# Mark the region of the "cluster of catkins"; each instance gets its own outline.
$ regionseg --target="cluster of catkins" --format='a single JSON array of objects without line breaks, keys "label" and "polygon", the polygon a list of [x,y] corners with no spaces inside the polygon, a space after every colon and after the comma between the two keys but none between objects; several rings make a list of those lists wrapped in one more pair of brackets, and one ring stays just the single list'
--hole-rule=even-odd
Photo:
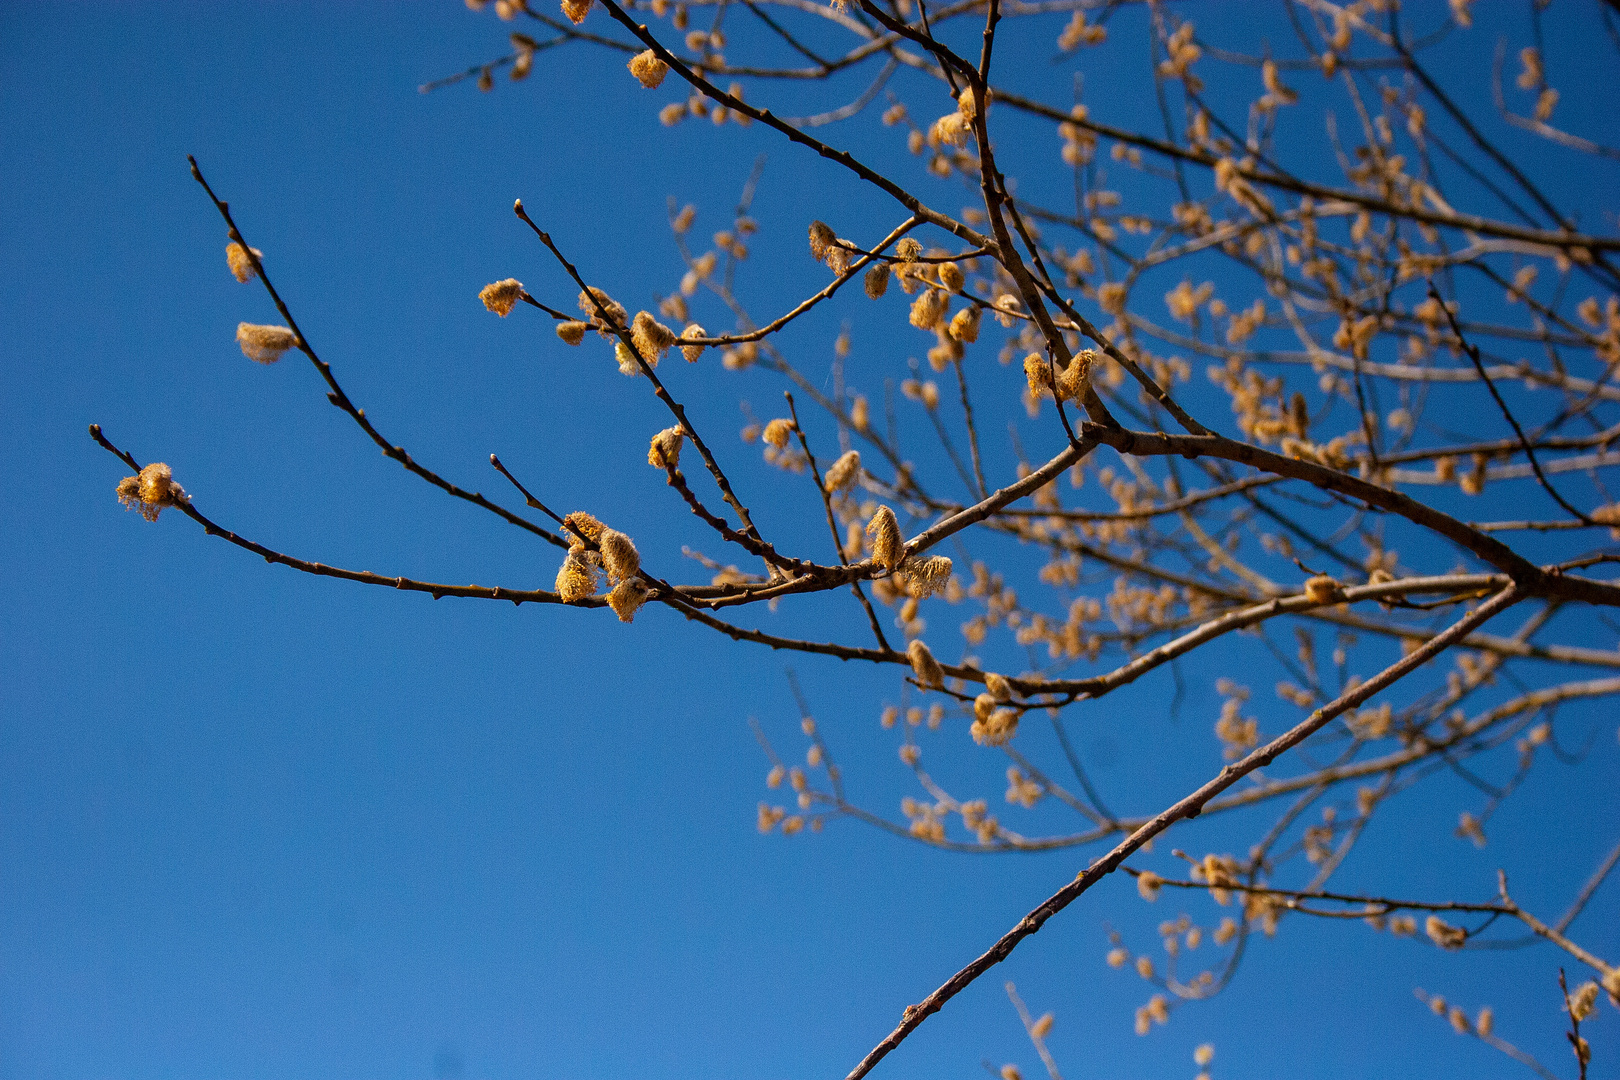
[{"label": "cluster of catkins", "polygon": [[565,602],[576,602],[588,599],[596,594],[599,571],[605,571],[610,587],[606,602],[623,622],[630,622],[650,595],[651,589],[640,576],[639,552],[628,536],[606,526],[589,513],[577,511],[567,515],[562,521],[570,536],[570,549],[556,576],[556,590]]}]

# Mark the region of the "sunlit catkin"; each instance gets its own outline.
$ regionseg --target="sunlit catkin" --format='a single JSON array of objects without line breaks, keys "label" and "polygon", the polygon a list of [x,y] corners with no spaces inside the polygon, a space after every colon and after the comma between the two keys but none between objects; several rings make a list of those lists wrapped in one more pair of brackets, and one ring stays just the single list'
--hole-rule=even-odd
[{"label": "sunlit catkin", "polygon": [[970,735],[977,744],[995,747],[1003,746],[1016,734],[1020,717],[1017,709],[1002,707],[994,709],[983,719],[975,719],[970,728]]},{"label": "sunlit catkin", "polygon": [[864,276],[864,290],[868,298],[873,299],[881,298],[885,294],[888,287],[890,276],[890,269],[886,263],[875,263],[869,267]]},{"label": "sunlit catkin", "polygon": [[160,462],[147,465],[137,475],[124,478],[118,485],[116,491],[119,501],[128,509],[138,510],[146,521],[156,521],[163,508],[180,504],[189,500],[182,487],[173,481],[171,468],[166,464]]},{"label": "sunlit catkin", "polygon": [[[696,362],[706,346],[699,344],[682,344],[681,349],[682,356],[690,363]],[[693,323],[685,328],[680,336],[683,341],[690,341],[706,337],[707,333],[700,325]]]},{"label": "sunlit catkin", "polygon": [[512,311],[524,291],[523,283],[510,278],[486,285],[479,293],[479,298],[487,309],[504,318]]},{"label": "sunlit catkin", "polygon": [[598,542],[600,547],[603,565],[611,583],[623,582],[636,577],[640,569],[639,554],[632,540],[626,535],[610,528],[604,528]]},{"label": "sunlit catkin", "polygon": [[892,509],[885,505],[880,505],[865,528],[870,539],[873,558],[878,564],[891,571],[898,568],[904,556],[904,545],[896,517]]},{"label": "sunlit catkin", "polygon": [[937,270],[941,287],[952,293],[960,293],[965,286],[965,275],[960,266],[955,262],[944,262],[939,265]]},{"label": "sunlit catkin", "polygon": [[830,226],[823,222],[816,220],[811,222],[808,232],[810,253],[817,262],[825,262],[828,253],[836,243],[836,236]]},{"label": "sunlit catkin", "polygon": [[597,580],[596,570],[585,558],[582,552],[570,551],[564,560],[557,574],[555,585],[557,592],[565,602],[574,602],[591,597],[596,592]]},{"label": "sunlit catkin", "polygon": [[1065,400],[1084,401],[1090,385],[1093,368],[1097,358],[1095,351],[1089,349],[1081,351],[1072,357],[1068,366],[1058,373],[1056,385],[1059,397]]},{"label": "sunlit catkin", "polygon": [[925,330],[932,330],[939,324],[948,304],[947,294],[943,290],[927,289],[921,293],[911,306],[909,320],[912,326]]},{"label": "sunlit catkin", "polygon": [[630,60],[627,67],[644,88],[654,89],[661,85],[669,70],[668,64],[657,56],[651,48],[638,54]]},{"label": "sunlit catkin", "polygon": [[925,688],[938,688],[944,685],[944,672],[925,643],[920,638],[911,642],[907,649],[907,655],[918,683]]},{"label": "sunlit catkin", "polygon": [[606,527],[599,520],[587,512],[575,511],[566,515],[563,520],[564,531],[568,536],[571,543],[579,543],[580,536],[592,543],[598,543]]},{"label": "sunlit catkin", "polygon": [[[232,241],[226,247],[227,262],[230,270],[237,281],[245,283],[257,274],[253,260],[246,249],[239,243]],[[262,260],[263,253],[254,247],[252,255]]]},{"label": "sunlit catkin", "polygon": [[763,440],[771,446],[780,449],[786,447],[790,439],[794,426],[792,421],[786,418],[775,418],[765,425],[762,435]]},{"label": "sunlit catkin", "polygon": [[636,348],[651,366],[656,367],[658,363],[677,340],[677,336],[671,328],[659,322],[648,312],[643,310],[637,313],[631,325],[632,340]]},{"label": "sunlit catkin", "polygon": [[648,455],[648,464],[658,468],[677,469],[684,438],[684,432],[678,425],[660,431],[651,438]]},{"label": "sunlit catkin", "polygon": [[1307,599],[1314,604],[1326,604],[1338,602],[1344,598],[1342,588],[1335,579],[1327,575],[1315,575],[1305,582],[1304,589]]},{"label": "sunlit catkin", "polygon": [[272,364],[280,360],[283,354],[297,345],[297,337],[292,330],[283,326],[250,324],[243,321],[237,328],[236,339],[244,355],[257,363]]},{"label": "sunlit catkin", "polygon": [[858,451],[852,449],[840,456],[827,470],[825,476],[826,487],[829,492],[835,492],[846,488],[859,477],[861,469],[861,459]]},{"label": "sunlit catkin", "polygon": [[957,342],[974,343],[979,335],[982,313],[978,306],[969,306],[957,312],[950,321],[948,328],[948,335]]},{"label": "sunlit catkin", "polygon": [[998,702],[1006,702],[1011,700],[1013,696],[1013,688],[1005,677],[995,672],[986,672],[985,677],[985,683],[988,691]]},{"label": "sunlit catkin", "polygon": [[622,622],[631,623],[636,613],[648,598],[650,591],[647,585],[638,578],[630,578],[622,581],[609,592],[607,599],[608,604]]},{"label": "sunlit catkin", "polygon": [[944,589],[949,581],[952,570],[952,560],[944,555],[925,558],[908,558],[901,564],[901,571],[906,577],[910,595],[918,599],[926,598]]},{"label": "sunlit catkin", "polygon": [[562,341],[571,346],[578,346],[582,341],[588,326],[586,322],[575,320],[560,321],[556,326],[556,334]]},{"label": "sunlit catkin", "polygon": [[1425,933],[1437,946],[1448,951],[1461,949],[1465,943],[1468,935],[1465,929],[1448,924],[1436,915],[1429,915],[1426,920],[1424,926]]},{"label": "sunlit catkin", "polygon": [[1152,902],[1157,900],[1164,881],[1161,876],[1151,871],[1143,871],[1137,878],[1137,884],[1138,892],[1145,901]]}]

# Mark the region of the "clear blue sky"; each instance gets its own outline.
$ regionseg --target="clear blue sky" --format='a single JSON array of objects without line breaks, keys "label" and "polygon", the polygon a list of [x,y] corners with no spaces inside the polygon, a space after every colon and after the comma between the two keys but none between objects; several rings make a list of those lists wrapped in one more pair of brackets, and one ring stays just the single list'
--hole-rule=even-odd
[{"label": "clear blue sky", "polygon": [[[509,210],[515,196],[632,309],[677,275],[663,199],[700,202],[700,236],[722,226],[754,156],[767,152],[752,296],[762,302],[820,279],[802,252],[804,222],[821,215],[850,232],[892,222],[892,209],[762,129],[663,128],[615,55],[566,48],[540,57],[528,83],[418,95],[416,85],[501,53],[507,26],[445,4],[16,5],[0,7],[0,441],[10,478],[0,557],[0,1072],[3,1080],[362,1080],[843,1075],[914,1003],[1077,870],[1090,853],[988,857],[944,855],[847,822],[790,840],[755,832],[765,766],[746,723],[752,714],[793,754],[800,748],[781,655],[728,643],[657,610],[625,628],[601,613],[429,598],[298,575],[211,539],[176,513],[149,527],[113,501],[122,467],[85,436],[90,421],[142,460],[164,460],[215,520],[281,549],[332,564],[452,581],[548,585],[556,551],[443,496],[384,459],[323,396],[317,375],[298,356],[270,369],[244,361],[231,338],[237,321],[275,321],[264,292],[224,272],[224,229],[184,166],[195,153],[347,390],[385,432],[456,482],[507,499],[485,458],[493,450],[556,506],[592,508],[674,575],[683,541],[718,554],[644,460],[646,436],[669,422],[653,399],[598,356],[566,350],[528,311],[498,321],[476,303],[479,286],[511,274],[553,300],[573,294]],[[1106,922],[1146,949],[1173,904],[1142,905],[1124,878],[1101,886],[910,1039],[880,1076],[982,1078],[981,1058],[1039,1069],[1000,986],[1013,978],[1034,1009],[1058,1014],[1053,1044],[1069,1078],[1193,1076],[1192,1047],[1216,1043],[1215,1077],[1518,1076],[1512,1063],[1452,1033],[1411,998],[1414,985],[1497,1010],[1502,1035],[1564,1065],[1548,952],[1456,955],[1352,927],[1290,924],[1278,942],[1258,942],[1233,991],[1138,1039],[1129,1027],[1146,985],[1103,964]],[[1614,839],[1615,717],[1569,708],[1567,730],[1597,738],[1582,768],[1542,767],[1496,820],[1485,852],[1449,838],[1458,813],[1479,801],[1461,782],[1440,779],[1369,834],[1342,882],[1423,895],[1488,895],[1504,858],[1526,905],[1556,912]],[[1191,667],[1181,720],[1164,722],[1169,679],[1148,680],[1091,717],[1083,743],[1120,812],[1151,811],[1212,771],[1218,654]],[[890,814],[905,786],[877,709],[899,693],[899,676],[802,658],[793,663],[855,790]],[[819,537],[819,509],[735,441],[739,398],[774,416],[781,387],[764,373],[723,374],[711,361],[673,373],[672,385],[724,452],[767,529]],[[1578,925],[1600,954],[1620,954],[1620,889],[1611,884]],[[1219,850],[1253,837],[1255,820],[1200,823],[1165,844]],[[843,310],[810,320],[790,343],[820,375]],[[914,340],[860,335],[854,369],[876,380]],[[1614,141],[1613,113],[1571,83],[1563,109]],[[1572,172],[1554,186],[1593,217],[1615,197]],[[1620,1024],[1605,1005],[1592,1034],[1606,1076],[1620,1057]],[[874,152],[895,139],[867,115],[830,136]],[[812,605],[804,624],[756,612],[762,624],[826,632],[849,611]],[[1017,77],[1062,98],[1068,71],[1034,66]],[[964,776],[972,759],[959,731],[932,753]],[[1148,101],[1094,104],[1094,114],[1135,123]],[[1450,63],[1481,68],[1486,32]]]}]

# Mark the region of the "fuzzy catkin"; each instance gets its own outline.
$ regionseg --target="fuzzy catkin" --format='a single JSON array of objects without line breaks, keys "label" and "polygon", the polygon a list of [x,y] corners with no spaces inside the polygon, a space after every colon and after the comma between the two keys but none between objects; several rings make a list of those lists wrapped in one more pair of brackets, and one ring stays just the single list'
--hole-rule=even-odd
[{"label": "fuzzy catkin", "polygon": [[871,539],[871,547],[874,561],[891,571],[899,567],[905,551],[896,517],[892,509],[885,505],[880,505],[866,527],[866,533]]},{"label": "fuzzy catkin", "polygon": [[869,299],[880,299],[886,292],[889,283],[890,273],[888,265],[884,263],[875,263],[868,268],[865,274],[863,284],[865,293]]},{"label": "fuzzy catkin", "polygon": [[861,468],[861,458],[858,450],[849,450],[839,457],[827,470],[825,475],[826,487],[829,492],[836,492],[850,485],[858,478]]},{"label": "fuzzy catkin", "polygon": [[171,468],[165,463],[158,462],[147,465],[137,475],[124,478],[118,485],[116,491],[119,501],[128,509],[138,510],[147,521],[156,521],[163,508],[180,504],[188,501],[188,497],[181,486],[173,481]]},{"label": "fuzzy catkin", "polygon": [[648,598],[650,590],[646,584],[636,577],[621,582],[610,591],[607,598],[607,602],[621,622],[631,623],[636,613],[644,604]]},{"label": "fuzzy catkin", "polygon": [[250,324],[243,321],[237,328],[236,339],[244,355],[255,362],[268,365],[279,361],[286,351],[296,346],[297,337],[292,330],[283,326]]},{"label": "fuzzy catkin", "polygon": [[639,554],[632,540],[625,534],[609,528],[604,528],[598,541],[603,564],[611,583],[623,582],[636,577],[640,569]]},{"label": "fuzzy catkin", "polygon": [[669,70],[669,65],[658,56],[651,48],[638,54],[630,60],[627,67],[644,88],[655,89],[661,85]]},{"label": "fuzzy catkin", "polygon": [[907,649],[907,654],[918,683],[925,688],[938,688],[943,686],[944,678],[943,671],[926,644],[919,638],[911,642]]},{"label": "fuzzy catkin", "polygon": [[583,511],[574,511],[565,516],[563,520],[564,531],[568,536],[571,543],[578,543],[581,536],[590,543],[598,543],[606,527],[592,515]]},{"label": "fuzzy catkin", "polygon": [[779,449],[786,447],[789,441],[794,426],[791,420],[784,418],[777,418],[770,421],[764,428],[762,438],[768,444]]},{"label": "fuzzy catkin", "polygon": [[[239,243],[232,241],[226,247],[227,262],[232,274],[239,283],[244,283],[257,275],[253,259],[248,255],[248,250]],[[263,252],[253,247],[251,255],[262,260]]]},{"label": "fuzzy catkin", "polygon": [[558,572],[555,584],[556,590],[565,602],[574,602],[588,598],[595,594],[597,583],[596,569],[583,557],[583,553],[571,550],[564,560]]},{"label": "fuzzy catkin", "polygon": [[487,309],[504,318],[512,311],[524,291],[523,284],[515,279],[508,278],[485,286],[479,293],[479,298]]},{"label": "fuzzy catkin", "polygon": [[684,439],[684,431],[678,426],[672,426],[661,431],[652,437],[649,448],[648,463],[654,467],[674,469],[678,466]]},{"label": "fuzzy catkin", "polygon": [[651,366],[655,367],[674,343],[678,340],[673,330],[660,322],[648,312],[643,310],[637,313],[631,325],[631,337],[636,349]]},{"label": "fuzzy catkin", "polygon": [[[696,362],[699,358],[705,346],[700,344],[682,344],[681,349],[682,354],[689,363]],[[684,341],[706,337],[708,333],[699,325],[693,322],[683,330],[680,338]]]},{"label": "fuzzy catkin", "polygon": [[558,323],[556,327],[557,336],[564,342],[571,346],[579,346],[589,325],[585,322],[577,320],[567,320]]},{"label": "fuzzy catkin", "polygon": [[928,289],[919,295],[910,307],[909,322],[916,328],[926,330],[934,329],[939,324],[948,304],[947,294],[942,290]]}]

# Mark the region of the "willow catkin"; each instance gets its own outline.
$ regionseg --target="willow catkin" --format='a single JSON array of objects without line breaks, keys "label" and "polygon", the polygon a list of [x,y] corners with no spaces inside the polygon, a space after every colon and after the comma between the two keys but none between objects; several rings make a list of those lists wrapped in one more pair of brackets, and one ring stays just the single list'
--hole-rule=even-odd
[{"label": "willow catkin", "polygon": [[950,578],[953,564],[950,558],[942,555],[919,559],[914,557],[907,558],[901,565],[901,571],[906,577],[910,596],[919,599],[926,598],[944,589]]},{"label": "willow catkin", "polygon": [[562,341],[571,346],[578,346],[582,341],[589,324],[578,320],[566,320],[558,323],[556,327],[556,334]]},{"label": "willow catkin", "polygon": [[944,262],[939,265],[937,270],[941,287],[952,293],[960,293],[965,286],[965,276],[960,266],[954,262]]},{"label": "willow catkin", "polygon": [[957,312],[951,319],[947,329],[948,336],[956,342],[971,343],[975,342],[979,334],[982,316],[981,309],[975,305],[971,305]]},{"label": "willow catkin", "polygon": [[673,330],[660,322],[648,312],[644,310],[638,312],[632,321],[631,330],[632,341],[637,349],[650,366],[656,367],[658,363],[678,339]]},{"label": "willow catkin", "polygon": [[1307,598],[1312,604],[1327,604],[1339,601],[1344,598],[1341,586],[1335,579],[1327,575],[1315,575],[1307,580],[1304,585],[1304,591]]},{"label": "willow catkin", "polygon": [[940,323],[948,304],[947,294],[943,290],[927,289],[921,293],[911,306],[909,316],[910,325],[925,330],[933,329]]},{"label": "willow catkin", "polygon": [[918,683],[925,688],[938,688],[944,685],[944,672],[925,643],[920,638],[911,642],[907,649],[907,654]]},{"label": "willow catkin", "polygon": [[244,355],[257,363],[272,364],[280,360],[285,352],[297,345],[297,337],[292,330],[284,326],[250,324],[242,321],[237,328],[236,339]]},{"label": "willow catkin", "polygon": [[1006,702],[1011,700],[1013,696],[1013,690],[1011,685],[1005,677],[995,672],[989,672],[984,675],[987,690],[997,702]]},{"label": "willow catkin", "polygon": [[765,425],[762,436],[763,440],[768,444],[779,449],[786,447],[794,427],[793,422],[785,418],[775,418]]},{"label": "willow catkin", "polygon": [[[237,281],[242,284],[256,276],[257,272],[254,262],[242,244],[232,241],[226,247],[227,262],[230,270]],[[262,260],[263,254],[259,249],[252,248],[252,255]]]},{"label": "willow catkin", "polygon": [[595,593],[597,585],[596,569],[586,559],[583,551],[571,549],[558,571],[555,583],[556,590],[565,602],[574,602],[588,598]]},{"label": "willow catkin", "polygon": [[890,273],[888,265],[884,263],[875,263],[866,270],[863,282],[864,290],[867,297],[871,299],[881,298],[886,292],[889,283]]},{"label": "willow catkin", "polygon": [[652,437],[649,448],[648,463],[654,467],[673,469],[677,468],[684,439],[684,430],[678,426],[673,426],[659,432]]},{"label": "willow catkin", "polygon": [[561,0],[561,11],[571,22],[577,25],[583,22],[593,7],[594,0]]},{"label": "willow catkin", "polygon": [[603,564],[611,583],[623,582],[636,577],[640,569],[639,554],[633,542],[626,534],[610,528],[604,528],[598,541]]},{"label": "willow catkin", "polygon": [[592,515],[582,510],[568,513],[563,519],[564,530],[572,543],[578,543],[581,536],[590,543],[598,543],[606,527]]},{"label": "willow catkin", "polygon": [[607,603],[621,621],[627,623],[632,622],[636,613],[646,601],[650,593],[649,587],[638,578],[629,578],[621,582],[610,591],[607,598]]},{"label": "willow catkin", "polygon": [[638,54],[630,60],[627,67],[644,88],[655,89],[661,85],[669,70],[669,65],[657,56],[653,49],[648,49]]},{"label": "willow catkin", "polygon": [[158,462],[147,465],[137,475],[124,478],[118,485],[116,491],[119,501],[128,509],[138,510],[146,521],[156,521],[163,508],[180,504],[189,500],[182,487],[173,481],[171,468],[165,463]]},{"label": "willow catkin", "polygon": [[827,470],[825,477],[826,487],[829,492],[835,492],[843,489],[851,484],[858,478],[861,468],[861,461],[859,451],[851,449],[840,456]]},{"label": "willow catkin", "polygon": [[[707,332],[699,325],[693,322],[682,331],[681,338],[684,342],[707,337]],[[705,346],[701,344],[682,344],[681,349],[682,354],[689,363],[696,362],[699,358]]]},{"label": "willow catkin", "polygon": [[1024,371],[1031,395],[1036,398],[1052,395],[1053,383],[1051,370],[1047,360],[1039,353],[1032,352],[1026,355],[1023,364]]},{"label": "willow catkin", "polygon": [[904,545],[900,532],[897,519],[892,509],[885,505],[880,505],[866,527],[866,533],[871,539],[871,547],[874,561],[891,571],[898,569],[904,554]]},{"label": "willow catkin", "polygon": [[829,225],[816,219],[809,225],[809,245],[812,256],[817,262],[824,262],[829,251],[833,249],[837,238]]},{"label": "willow catkin", "polygon": [[524,291],[523,283],[510,278],[486,285],[479,293],[479,298],[487,309],[504,318],[512,311]]},{"label": "willow catkin", "polygon": [[1092,371],[1097,358],[1095,351],[1088,349],[1080,352],[1072,357],[1068,366],[1058,373],[1056,385],[1060,400],[1084,401],[1089,390]]},{"label": "willow catkin", "polygon": [[602,337],[613,338],[612,328],[624,326],[628,320],[627,310],[600,288],[592,287],[579,293],[578,304],[580,309]]},{"label": "willow catkin", "polygon": [[1002,707],[993,709],[982,719],[975,719],[970,728],[970,734],[977,744],[996,747],[1005,745],[1016,733],[1020,717],[1017,709]]}]

